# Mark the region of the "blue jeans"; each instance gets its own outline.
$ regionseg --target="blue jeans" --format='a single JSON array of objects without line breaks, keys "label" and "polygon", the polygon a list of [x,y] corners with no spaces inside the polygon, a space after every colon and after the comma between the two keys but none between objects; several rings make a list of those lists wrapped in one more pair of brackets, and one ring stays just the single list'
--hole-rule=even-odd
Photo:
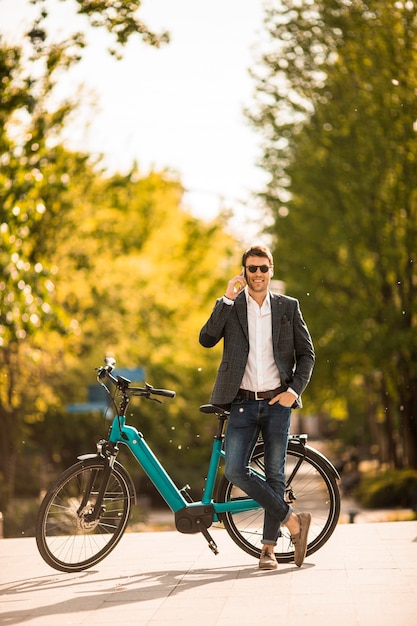
[{"label": "blue jeans", "polygon": [[[292,507],[285,502],[285,463],[291,412],[291,408],[279,404],[269,405],[267,400],[255,401],[245,400],[240,402],[238,398],[232,405],[226,433],[225,447],[226,455],[225,474],[228,480],[245,492],[265,509],[262,544],[276,545],[281,525],[287,522],[292,512]],[[250,459],[261,431],[265,445],[264,453],[266,482],[261,479],[250,470]]]}]

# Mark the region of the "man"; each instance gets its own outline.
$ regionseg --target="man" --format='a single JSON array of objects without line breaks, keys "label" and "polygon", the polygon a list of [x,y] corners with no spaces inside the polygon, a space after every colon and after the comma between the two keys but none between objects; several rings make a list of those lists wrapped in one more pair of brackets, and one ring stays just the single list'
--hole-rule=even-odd
[{"label": "man", "polygon": [[[260,504],[265,510],[261,556],[259,564],[260,569],[277,569],[277,562],[274,552],[281,525],[286,525],[290,531],[295,553],[295,564],[300,567],[304,561],[311,515],[304,512],[295,514],[291,506],[285,500],[285,464],[291,409],[302,406],[301,395],[310,379],[315,359],[313,344],[296,299],[270,292],[269,287],[273,272],[273,258],[268,248],[258,245],[248,249],[242,256],[242,274],[230,279],[224,296],[217,300],[210,317],[200,332],[200,344],[210,349],[223,339],[223,354],[211,398],[213,405],[231,406],[226,437],[226,457],[225,476]],[[266,482],[260,479],[249,469],[250,458],[261,431],[263,435]]]}]

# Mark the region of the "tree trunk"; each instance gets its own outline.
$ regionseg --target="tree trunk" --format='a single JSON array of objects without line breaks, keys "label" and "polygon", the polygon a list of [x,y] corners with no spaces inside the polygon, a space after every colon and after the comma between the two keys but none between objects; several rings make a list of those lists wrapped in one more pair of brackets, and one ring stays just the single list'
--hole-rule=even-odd
[{"label": "tree trunk", "polygon": [[16,461],[16,456],[13,443],[13,417],[10,413],[0,410],[0,439],[1,443],[0,452],[0,475],[3,479],[3,483],[0,487],[0,494],[2,498],[2,502],[3,512],[7,507],[8,500],[13,497],[15,489]]},{"label": "tree trunk", "polygon": [[403,466],[403,460],[398,453],[396,431],[394,420],[393,418],[394,412],[393,400],[389,392],[388,392],[384,376],[382,376],[381,385],[382,406],[385,413],[385,418],[383,426],[387,445],[387,450],[388,462],[396,468],[399,468]]},{"label": "tree trunk", "polygon": [[413,381],[413,384],[409,384],[406,388],[402,390],[401,399],[401,413],[402,417],[401,422],[402,426],[401,431],[404,453],[404,460],[407,467],[417,469],[417,381]]}]

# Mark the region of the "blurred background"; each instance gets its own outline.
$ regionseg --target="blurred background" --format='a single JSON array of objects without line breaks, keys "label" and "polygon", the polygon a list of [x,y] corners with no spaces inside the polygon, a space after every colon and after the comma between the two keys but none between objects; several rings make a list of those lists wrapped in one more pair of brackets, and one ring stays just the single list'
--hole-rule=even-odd
[{"label": "blurred background", "polygon": [[[304,409],[293,413],[293,432],[308,432],[310,442],[328,455],[341,473],[342,521],[353,520],[352,512],[383,509],[391,520],[416,517],[417,504],[417,276],[416,271],[417,203],[417,8],[413,2],[374,2],[372,10],[361,0],[271,0],[259,2],[163,0],[120,2],[69,0],[0,0],[0,505],[4,536],[33,535],[39,499],[57,474],[76,460],[78,454],[95,451],[95,442],[106,434],[109,423],[95,380],[95,370],[110,353],[121,367],[157,387],[174,388],[177,398],[160,404],[135,401],[129,419],[141,430],[179,486],[189,482],[195,495],[201,494],[215,423],[197,409],[209,399],[222,347],[207,351],[198,345],[198,334],[231,275],[238,274],[241,252],[253,242],[270,244],[275,260],[275,288],[298,298],[316,347],[317,362],[312,380],[303,397]],[[124,455],[143,502],[152,509],[162,506],[152,487]]]}]

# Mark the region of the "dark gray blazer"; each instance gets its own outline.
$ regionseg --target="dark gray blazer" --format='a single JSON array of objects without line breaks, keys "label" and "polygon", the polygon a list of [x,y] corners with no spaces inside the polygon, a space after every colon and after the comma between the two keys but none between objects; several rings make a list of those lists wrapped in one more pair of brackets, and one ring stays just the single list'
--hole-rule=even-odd
[{"label": "dark gray blazer", "polygon": [[[230,404],[236,397],[245,371],[249,350],[247,306],[245,293],[241,292],[236,298],[233,305],[226,304],[221,297],[217,300],[211,315],[201,330],[199,340],[201,345],[208,348],[213,347],[223,338],[223,354],[211,398],[213,404]],[[275,360],[281,376],[281,384],[294,390],[299,396],[293,407],[302,407],[301,394],[310,380],[315,360],[314,348],[310,334],[302,316],[298,300],[291,297],[271,293],[272,330],[273,350]]]}]

